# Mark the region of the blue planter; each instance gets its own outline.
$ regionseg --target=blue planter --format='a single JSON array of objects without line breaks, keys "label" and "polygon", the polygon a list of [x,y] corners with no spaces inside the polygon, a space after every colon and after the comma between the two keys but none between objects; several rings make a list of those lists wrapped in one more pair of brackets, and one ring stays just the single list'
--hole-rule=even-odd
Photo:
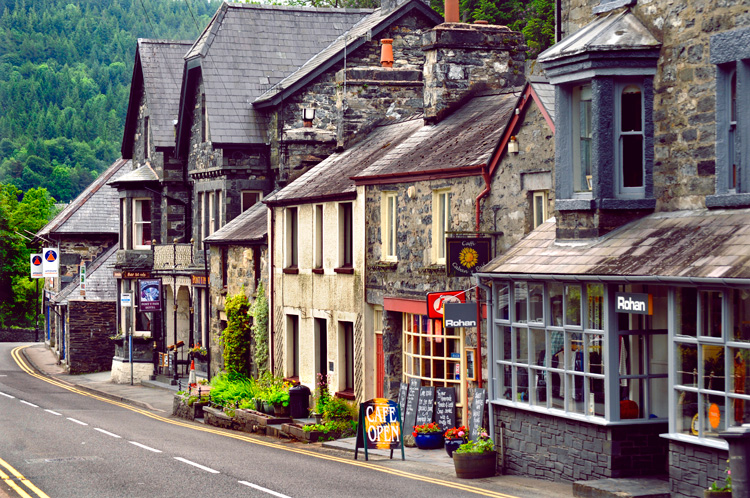
[{"label": "blue planter", "polygon": [[449,457],[453,458],[453,452],[458,449],[461,444],[465,443],[465,440],[462,438],[456,438],[452,439],[445,439],[445,448],[447,453]]},{"label": "blue planter", "polygon": [[415,436],[415,443],[419,449],[437,449],[443,447],[444,436],[442,432],[434,432],[432,433],[420,433]]}]

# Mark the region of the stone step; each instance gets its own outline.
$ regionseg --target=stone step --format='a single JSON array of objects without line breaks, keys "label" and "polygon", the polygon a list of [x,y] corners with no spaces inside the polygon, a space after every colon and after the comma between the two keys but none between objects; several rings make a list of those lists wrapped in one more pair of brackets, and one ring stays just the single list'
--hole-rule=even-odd
[{"label": "stone step", "polygon": [[670,498],[669,482],[667,477],[654,476],[654,477],[614,478],[586,481],[577,481],[573,483],[573,496],[581,498]]}]

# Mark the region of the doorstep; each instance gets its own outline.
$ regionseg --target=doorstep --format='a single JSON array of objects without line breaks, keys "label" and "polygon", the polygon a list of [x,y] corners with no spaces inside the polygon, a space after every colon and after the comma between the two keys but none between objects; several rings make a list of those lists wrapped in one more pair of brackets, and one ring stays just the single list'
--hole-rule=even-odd
[{"label": "doorstep", "polygon": [[669,482],[667,477],[653,476],[645,477],[621,478],[614,478],[585,481],[577,481],[573,483],[573,496],[583,498],[670,498]]}]

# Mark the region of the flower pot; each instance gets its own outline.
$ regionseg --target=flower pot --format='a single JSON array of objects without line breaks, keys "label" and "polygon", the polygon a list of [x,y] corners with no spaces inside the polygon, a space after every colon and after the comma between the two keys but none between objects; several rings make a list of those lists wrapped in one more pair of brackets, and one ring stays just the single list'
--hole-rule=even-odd
[{"label": "flower pot", "polygon": [[446,452],[447,452],[448,456],[452,458],[455,450],[459,448],[459,446],[466,441],[462,438],[445,438],[444,444]]},{"label": "flower pot", "polygon": [[315,420],[315,423],[319,425],[323,423],[323,417],[322,413],[313,413],[313,416]]},{"label": "flower pot", "polygon": [[704,490],[704,498],[732,498],[732,491],[720,491],[708,490]]},{"label": "flower pot", "polygon": [[433,432],[431,433],[418,433],[415,437],[415,443],[419,449],[437,449],[443,447],[444,437],[441,432]]},{"label": "flower pot", "polygon": [[273,404],[273,413],[275,416],[280,417],[286,415],[287,411],[287,407],[286,407],[282,404]]},{"label": "flower pot", "polygon": [[269,402],[264,400],[262,403],[263,405],[263,412],[270,415],[274,414],[274,412],[273,405]]},{"label": "flower pot", "polygon": [[482,453],[454,453],[453,456],[454,467],[458,478],[469,479],[491,477],[495,475],[496,469],[496,453],[494,451]]}]

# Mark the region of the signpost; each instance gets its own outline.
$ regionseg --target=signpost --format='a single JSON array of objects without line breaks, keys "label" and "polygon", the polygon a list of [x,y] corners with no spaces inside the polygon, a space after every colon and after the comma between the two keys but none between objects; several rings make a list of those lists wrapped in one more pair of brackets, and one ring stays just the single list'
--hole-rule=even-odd
[{"label": "signpost", "polygon": [[398,403],[384,398],[375,398],[360,404],[359,417],[359,428],[355,448],[355,461],[358,456],[358,448],[364,448],[366,461],[368,458],[368,448],[392,450],[389,457],[393,459],[393,449],[401,449],[402,460],[405,460],[403,445],[403,437],[401,416]]}]

